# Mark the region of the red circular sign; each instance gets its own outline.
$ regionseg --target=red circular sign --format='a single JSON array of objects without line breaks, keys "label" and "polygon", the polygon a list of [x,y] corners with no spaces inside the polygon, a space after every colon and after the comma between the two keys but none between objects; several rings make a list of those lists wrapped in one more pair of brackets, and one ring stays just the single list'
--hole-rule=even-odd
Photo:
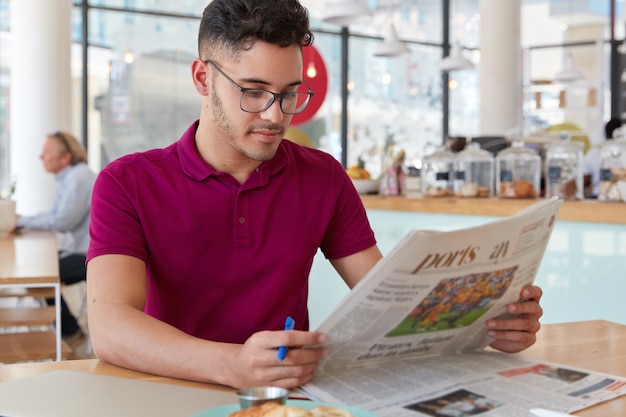
[{"label": "red circular sign", "polygon": [[[325,99],[328,88],[328,74],[322,57],[315,47],[311,45],[302,48],[303,58],[303,76],[306,81],[314,93],[308,105],[302,113],[297,114],[292,117],[291,125],[295,126],[303,124],[311,120],[320,108]],[[304,83],[300,86],[299,91],[305,92],[308,91]]]}]

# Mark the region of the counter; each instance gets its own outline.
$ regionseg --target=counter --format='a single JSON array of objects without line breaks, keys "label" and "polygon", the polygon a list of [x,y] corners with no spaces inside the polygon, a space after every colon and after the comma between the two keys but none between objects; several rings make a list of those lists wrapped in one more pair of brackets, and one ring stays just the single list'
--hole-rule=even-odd
[{"label": "counter", "polygon": [[[495,216],[508,216],[538,201],[537,199],[459,198],[431,198],[411,199],[401,196],[362,195],[361,197],[366,209],[385,210],[443,214]],[[621,224],[626,224],[626,203],[606,202],[594,200],[583,200],[581,201],[564,201],[558,217],[559,220]]]}]

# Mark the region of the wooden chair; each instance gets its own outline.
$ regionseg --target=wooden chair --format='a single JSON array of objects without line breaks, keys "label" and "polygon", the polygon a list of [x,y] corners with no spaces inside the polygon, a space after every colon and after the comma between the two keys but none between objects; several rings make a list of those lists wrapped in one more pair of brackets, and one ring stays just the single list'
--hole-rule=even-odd
[{"label": "wooden chair", "polygon": [[[6,288],[0,289],[0,299],[8,300],[0,308],[0,363],[5,363],[48,360],[54,359],[56,355],[55,323],[55,307],[47,305],[46,299],[54,298],[54,288],[50,287],[34,288]],[[86,282],[82,281],[68,286],[62,284],[61,291],[70,296],[65,299],[71,307],[87,337],[89,336],[86,326],[87,305]],[[71,348],[62,341],[61,359],[73,359],[73,354]],[[88,338],[87,351],[88,355],[92,353],[91,342]]]},{"label": "wooden chair", "polygon": [[42,307],[47,305],[45,300],[49,298],[55,298],[54,288],[50,287],[36,287],[34,288],[10,288],[0,289],[0,299],[7,299],[12,298],[16,299],[16,304],[21,305],[25,303],[28,298],[33,299]]},{"label": "wooden chair", "polygon": [[[43,307],[10,307],[0,308],[0,363],[4,363],[49,360],[56,358],[56,338],[54,330],[55,312],[55,307],[51,306]],[[61,358],[66,359],[72,358],[72,351],[68,345],[62,342]]]},{"label": "wooden chair", "polygon": [[[55,358],[56,354],[56,341],[54,332],[46,331],[26,331],[28,332],[5,333],[0,335],[0,363],[8,363],[51,360]],[[71,359],[73,355],[71,348],[62,341],[62,346],[61,355],[62,359]]]}]

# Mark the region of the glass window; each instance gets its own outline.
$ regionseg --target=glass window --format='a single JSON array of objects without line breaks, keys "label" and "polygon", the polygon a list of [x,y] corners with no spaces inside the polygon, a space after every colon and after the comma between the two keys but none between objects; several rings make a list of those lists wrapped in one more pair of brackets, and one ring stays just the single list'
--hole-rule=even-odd
[{"label": "glass window", "polygon": [[441,143],[442,127],[442,104],[441,73],[438,67],[441,56],[440,48],[431,46],[410,44],[411,54],[390,58],[373,56],[373,50],[381,41],[356,37],[351,38],[349,46],[351,52],[349,60],[348,143],[347,156],[349,165],[355,165],[361,158],[374,178],[380,174],[383,154],[392,146],[395,152],[402,148],[410,158],[419,156],[427,143]]},{"label": "glass window", "polygon": [[193,86],[190,74],[190,64],[197,55],[196,46],[198,19],[186,19],[98,10],[91,10],[89,16],[90,42],[103,47],[90,46],[89,57],[90,97],[91,107],[98,117],[90,117],[90,122],[95,121],[95,126],[90,126],[90,143],[99,142],[102,166],[121,155],[156,147],[164,147],[175,141],[199,115],[200,97]]},{"label": "glass window", "polygon": [[423,0],[401,1],[384,1],[380,0],[370,5],[373,15],[351,25],[350,30],[353,34],[373,36],[382,36],[385,28],[389,25],[393,24],[400,39],[417,42],[441,44],[443,40],[442,11],[443,11],[442,1]]},{"label": "glass window", "polygon": [[111,8],[116,8],[147,11],[159,13],[168,13],[180,15],[201,16],[204,9],[210,2],[209,0],[178,0],[174,1],[168,0],[91,0],[89,5]]},{"label": "glass window", "polygon": [[[316,39],[315,44],[328,74],[327,94],[317,113],[304,123],[293,126],[289,136],[304,137],[316,147],[327,151],[339,159],[345,150],[349,163],[355,163],[359,157],[367,159],[373,174],[380,170],[380,158],[390,143],[406,150],[409,155],[418,155],[424,148],[442,142],[442,78],[438,66],[441,56],[442,29],[441,25],[442,7],[440,2],[422,1],[404,2],[394,10],[383,1],[375,5],[374,21],[351,27],[349,62],[348,149],[341,149],[341,39],[338,27],[312,19]],[[94,0],[89,3],[88,99],[87,108],[90,159],[95,155],[101,166],[124,154],[168,145],[177,139],[199,113],[200,98],[190,82],[189,65],[196,55],[197,26],[207,0],[187,0],[176,2],[160,0]],[[477,104],[468,100],[475,88],[476,76],[464,76],[451,95],[450,125],[467,127],[477,123]],[[411,46],[412,54],[398,58],[379,58],[372,55],[385,26],[393,21],[399,36]],[[78,3],[73,11],[72,32],[74,43],[72,53],[74,86],[82,86],[82,12]],[[0,0],[0,17],[8,12],[8,0]],[[463,9],[464,14],[475,10],[477,1],[471,1],[470,11]],[[80,131],[81,117],[75,117],[76,131]],[[75,103],[74,108],[80,109],[83,103]],[[477,32],[470,24],[469,34]],[[74,100],[81,101],[81,95],[76,94]]]},{"label": "glass window", "polygon": [[449,99],[449,110],[448,137],[468,137],[480,135],[480,55],[478,51],[480,44],[480,24],[479,5],[477,0],[452,0],[450,7],[450,43],[459,42],[463,48],[478,48],[472,51],[464,49],[463,55],[474,63],[475,67],[471,70],[457,71],[450,72],[448,77]]},{"label": "glass window", "polygon": [[[524,119],[524,133],[528,135],[557,134],[560,130],[583,131],[587,141],[594,143],[604,140],[603,127],[603,116],[610,114],[610,85],[604,81],[610,78],[610,45],[591,41],[576,45],[564,47],[559,45],[550,47],[530,48],[524,53],[526,72],[525,77],[523,111]],[[559,73],[567,69],[579,73],[581,78],[561,81],[557,80]]]},{"label": "glass window", "polygon": [[[377,172],[384,149],[390,144],[403,148],[411,156],[426,152],[443,141],[443,78],[438,66],[442,57],[441,46],[443,41],[442,2],[429,0],[367,0],[374,14],[371,19],[350,26],[348,84],[348,148],[341,150],[341,63],[342,57],[340,27],[319,21],[322,1],[303,0],[303,4],[310,8],[316,46],[328,75],[327,93],[316,114],[304,123],[294,125],[288,136],[303,138],[340,159],[345,151],[349,165],[360,157],[368,160],[373,173]],[[196,53],[196,42],[199,19],[209,0],[89,0],[88,100],[86,104],[90,158],[94,155],[101,165],[127,153],[170,144],[198,117],[200,99],[191,82],[189,66]],[[474,50],[464,52],[476,65],[475,70],[450,73],[448,126],[449,136],[472,136],[479,133],[479,115],[480,21],[478,0],[450,0],[450,41],[461,40],[463,45]],[[0,187],[8,189],[9,95],[10,55],[9,0],[0,0]],[[608,52],[598,55],[592,46],[572,50],[580,62],[603,62],[594,73],[594,91],[585,96],[599,118],[608,111]],[[72,25],[72,73],[76,92],[82,87],[82,2],[74,2]],[[395,58],[373,57],[372,52],[392,22],[400,38],[412,49],[411,55]],[[554,50],[538,49],[531,51],[526,82],[553,76],[554,69],[545,74],[546,63],[562,59]],[[523,0],[523,8],[533,20],[542,19],[544,27],[551,28],[554,21],[543,1]],[[564,117],[564,111],[550,113],[542,108],[542,115],[536,112],[525,119],[525,132],[532,125],[554,124]],[[81,131],[82,94],[74,94],[76,113],[74,131]],[[541,106],[559,105],[559,97],[546,91]],[[525,93],[524,111],[537,104]],[[541,42],[557,44],[562,39],[542,38]],[[597,124],[593,119],[585,125]]]},{"label": "glass window", "polygon": [[[340,124],[341,107],[340,64],[341,60],[340,49],[340,37],[336,34],[314,32],[314,46],[317,54],[307,48],[303,48],[303,56],[305,76],[315,94],[309,106],[320,107],[311,117],[300,122],[301,117],[294,117],[286,137],[302,144],[323,150],[333,155],[340,161],[341,155]],[[323,81],[323,73],[326,73],[326,82]],[[304,112],[312,111],[314,109],[308,109]]]},{"label": "glass window", "polygon": [[[102,166],[116,158],[129,153],[168,145],[175,141],[199,115],[201,98],[193,86],[190,74],[190,64],[197,55],[197,34],[199,19],[195,18],[186,19],[116,11],[92,9],[89,15],[90,43],[97,46],[91,46],[89,52],[89,86],[90,114],[90,147],[97,146],[98,150],[90,150],[90,154],[98,152]],[[302,140],[311,146],[323,149],[340,157],[341,152],[335,116],[341,113],[339,102],[340,91],[338,82],[340,42],[336,34],[315,33],[315,46],[323,61],[317,63],[320,71],[323,65],[329,77],[328,92],[317,113],[305,122],[293,125],[287,136],[296,141]],[[324,92],[317,90],[318,98]]]}]

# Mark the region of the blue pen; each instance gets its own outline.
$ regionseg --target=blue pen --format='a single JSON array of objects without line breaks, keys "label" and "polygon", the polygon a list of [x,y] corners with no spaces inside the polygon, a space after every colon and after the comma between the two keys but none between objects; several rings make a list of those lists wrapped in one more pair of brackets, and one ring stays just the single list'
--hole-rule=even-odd
[{"label": "blue pen", "polygon": [[[277,357],[279,361],[283,361],[286,356],[289,349],[285,346],[280,346],[278,350],[278,354]],[[295,323],[295,322],[290,315],[286,319],[284,329],[286,331],[293,330]]]}]

